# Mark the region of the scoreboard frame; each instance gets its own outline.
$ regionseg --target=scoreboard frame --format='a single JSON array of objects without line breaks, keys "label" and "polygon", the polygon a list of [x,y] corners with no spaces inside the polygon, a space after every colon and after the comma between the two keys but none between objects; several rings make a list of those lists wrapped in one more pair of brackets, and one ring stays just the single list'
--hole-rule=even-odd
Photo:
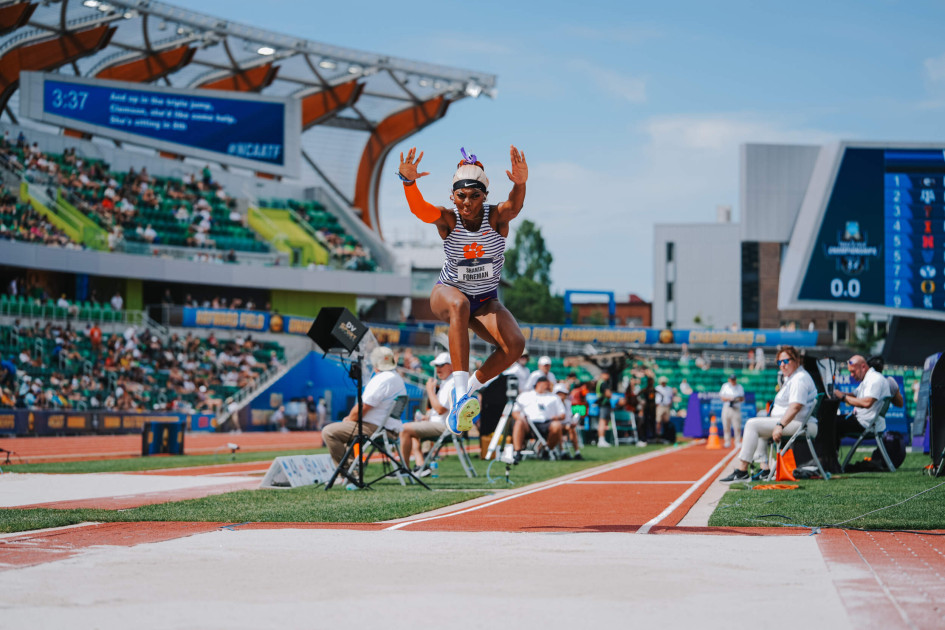
[{"label": "scoreboard frame", "polygon": [[[841,141],[822,146],[818,156],[785,253],[780,273],[778,306],[779,310],[821,310],[912,317],[945,321],[945,305],[935,309],[919,307],[897,307],[873,302],[855,301],[843,290],[841,296],[831,299],[810,299],[800,297],[804,281],[812,264],[819,264],[815,255],[829,204],[848,149],[868,149],[884,151],[942,151],[945,158],[945,143],[869,142]],[[872,237],[869,241],[882,249],[877,264],[885,264],[885,233],[879,238]],[[936,263],[943,273],[942,282],[945,283],[945,259]],[[879,208],[885,213],[885,199],[879,199]]]}]

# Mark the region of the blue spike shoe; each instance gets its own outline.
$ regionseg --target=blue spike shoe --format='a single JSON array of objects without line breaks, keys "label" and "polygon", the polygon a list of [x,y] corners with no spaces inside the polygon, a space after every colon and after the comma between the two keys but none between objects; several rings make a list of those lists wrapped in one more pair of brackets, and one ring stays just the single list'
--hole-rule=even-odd
[{"label": "blue spike shoe", "polygon": [[[480,404],[477,398],[473,397],[466,394],[453,404],[449,415],[447,419],[447,426],[451,433],[458,435],[471,429],[475,421],[478,420],[480,413]],[[451,397],[455,397],[454,393]]]}]

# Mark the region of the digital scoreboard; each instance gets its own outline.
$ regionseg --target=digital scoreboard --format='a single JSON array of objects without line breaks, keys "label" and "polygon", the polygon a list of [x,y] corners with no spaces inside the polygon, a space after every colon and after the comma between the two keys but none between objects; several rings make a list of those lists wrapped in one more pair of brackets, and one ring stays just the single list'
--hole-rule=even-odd
[{"label": "digital scoreboard", "polygon": [[21,114],[29,118],[102,136],[187,156],[219,162],[279,175],[298,176],[300,160],[301,111],[298,99],[268,97],[252,94],[194,89],[180,89],[55,74],[24,72],[21,76]]},{"label": "digital scoreboard", "polygon": [[945,319],[945,148],[856,146],[842,144],[824,148],[816,166],[782,266],[779,308],[788,308],[860,311]]}]

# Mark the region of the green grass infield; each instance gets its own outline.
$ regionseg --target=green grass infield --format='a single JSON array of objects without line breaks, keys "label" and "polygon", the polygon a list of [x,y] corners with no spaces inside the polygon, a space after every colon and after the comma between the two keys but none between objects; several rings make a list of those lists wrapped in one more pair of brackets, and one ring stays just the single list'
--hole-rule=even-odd
[{"label": "green grass infield", "polygon": [[[240,523],[249,522],[375,522],[405,517],[461,502],[506,489],[543,481],[660,448],[673,448],[654,446],[643,447],[625,446],[601,449],[592,446],[583,449],[583,461],[552,461],[526,460],[510,469],[511,486],[506,483],[504,463],[497,462],[489,468],[489,463],[474,457],[473,463],[479,477],[467,478],[455,456],[441,458],[437,478],[426,477],[424,481],[432,488],[431,492],[417,485],[403,486],[393,477],[380,481],[367,490],[348,491],[341,480],[328,492],[321,486],[282,489],[237,491],[203,498],[158,504],[123,510],[84,509],[12,508],[0,509],[0,532],[7,533],[91,522],[179,521]],[[310,451],[223,454],[204,456],[151,457],[95,461],[21,465],[3,468],[4,472],[25,473],[68,473],[123,472],[270,460],[277,456],[327,452],[321,449]],[[373,463],[365,468],[365,480],[369,481],[382,474],[380,463]]]},{"label": "green grass infield", "polygon": [[917,453],[908,455],[902,466],[895,473],[881,472],[842,474],[833,475],[830,480],[804,480],[793,482],[776,482],[800,486],[793,490],[749,490],[746,483],[736,483],[726,492],[709,521],[709,526],[726,527],[793,526],[854,528],[880,530],[918,530],[945,529],[945,510],[942,503],[945,498],[945,479],[929,477],[923,470],[930,461],[929,456]]}]

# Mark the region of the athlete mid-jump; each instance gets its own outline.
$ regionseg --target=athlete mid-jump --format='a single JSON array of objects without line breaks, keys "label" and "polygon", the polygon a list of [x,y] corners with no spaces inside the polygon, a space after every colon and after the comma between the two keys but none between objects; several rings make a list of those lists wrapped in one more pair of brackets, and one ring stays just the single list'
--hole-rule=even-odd
[{"label": "athlete mid-jump", "polygon": [[[510,150],[511,170],[505,172],[513,185],[508,200],[496,205],[486,204],[489,182],[481,163],[461,149],[463,157],[453,177],[451,198],[455,206],[449,209],[432,205],[424,200],[415,181],[430,173],[417,171],[423,154],[412,147],[405,158],[401,152],[399,170],[410,209],[421,220],[435,225],[444,243],[445,262],[430,297],[432,311],[440,319],[449,323],[449,349],[454,369],[454,393],[447,425],[455,435],[470,429],[479,415],[480,404],[473,394],[517,360],[524,350],[524,337],[514,317],[497,299],[499,284],[510,223],[523,208],[528,170],[524,154],[513,146]],[[470,346],[468,333],[470,329],[496,349],[471,377],[468,370]]]}]

